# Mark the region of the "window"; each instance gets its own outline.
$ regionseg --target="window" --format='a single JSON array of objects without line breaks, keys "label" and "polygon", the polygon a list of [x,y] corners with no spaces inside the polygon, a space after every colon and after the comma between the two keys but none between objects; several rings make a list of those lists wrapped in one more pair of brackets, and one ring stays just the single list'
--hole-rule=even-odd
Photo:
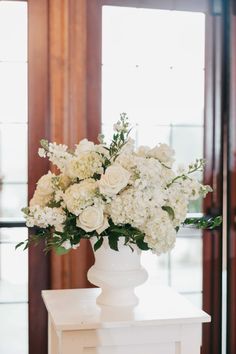
[{"label": "window", "polygon": [[[187,164],[197,157],[203,157],[204,114],[205,56],[205,14],[198,12],[176,11],[109,6],[103,6],[102,19],[102,130],[107,137],[111,137],[113,124],[122,112],[127,113],[134,128],[132,134],[138,145],[154,145],[160,142],[170,144],[176,150],[176,160],[181,163]],[[183,229],[178,234],[178,238],[175,249],[168,254],[157,257],[148,253],[144,253],[143,262],[149,271],[150,282],[156,282],[160,280],[185,294],[197,305],[201,306],[202,298],[202,231]],[[190,205],[190,212],[201,213],[203,209],[200,202]]]},{"label": "window", "polygon": [[27,336],[28,316],[28,267],[27,252],[15,252],[15,245],[28,235],[21,216],[21,207],[27,204],[27,103],[27,3],[22,1],[0,1],[0,95],[1,99],[0,110],[0,340],[0,353],[5,354],[12,354],[18,352],[22,354],[28,353],[28,340]]}]

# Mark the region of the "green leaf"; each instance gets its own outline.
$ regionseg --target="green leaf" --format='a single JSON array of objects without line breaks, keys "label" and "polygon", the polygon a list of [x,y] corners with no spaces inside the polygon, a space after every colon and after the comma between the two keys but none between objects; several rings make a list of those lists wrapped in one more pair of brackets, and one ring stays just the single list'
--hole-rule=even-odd
[{"label": "green leaf", "polygon": [[142,250],[145,250],[146,251],[150,249],[148,246],[149,245],[145,242],[144,241],[143,239],[136,239],[136,243],[138,247]]},{"label": "green leaf", "polygon": [[47,151],[48,151],[49,145],[49,144],[48,140],[44,139],[41,139],[40,142],[41,147],[45,149]]},{"label": "green leaf", "polygon": [[168,213],[172,221],[175,217],[174,210],[169,206],[162,206],[162,209]]},{"label": "green leaf", "polygon": [[110,248],[116,251],[119,251],[118,246],[118,244],[119,236],[113,235],[109,235],[108,238],[108,240]]},{"label": "green leaf", "polygon": [[100,237],[94,245],[93,249],[94,247],[94,251],[96,251],[102,246],[103,242],[103,237]]},{"label": "green leaf", "polygon": [[24,246],[23,250],[26,250],[29,246],[29,242],[26,242],[25,246]]},{"label": "green leaf", "polygon": [[23,244],[24,246],[24,242],[22,242],[18,243],[15,247],[15,250],[22,246]]},{"label": "green leaf", "polygon": [[26,215],[29,215],[30,210],[29,207],[25,207],[20,210]]},{"label": "green leaf", "polygon": [[64,247],[58,246],[60,247],[55,248],[55,251],[57,255],[62,255],[66,254],[71,250],[69,249],[65,249]]}]

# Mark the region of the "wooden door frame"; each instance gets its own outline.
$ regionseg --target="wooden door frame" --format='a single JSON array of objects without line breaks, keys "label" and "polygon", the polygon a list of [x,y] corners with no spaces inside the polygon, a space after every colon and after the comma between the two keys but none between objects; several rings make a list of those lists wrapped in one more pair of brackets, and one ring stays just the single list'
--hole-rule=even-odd
[{"label": "wooden door frame", "polygon": [[[37,153],[40,139],[50,137],[49,111],[48,58],[48,0],[28,0],[28,103],[28,167],[28,195],[29,199],[32,197],[36,183],[39,178],[43,173],[47,173],[49,166],[47,161],[39,158]],[[29,250],[29,345],[29,354],[43,354],[47,353],[47,313],[41,297],[41,290],[50,288],[49,262],[49,257],[43,253],[43,245],[38,247],[31,247]]]},{"label": "wooden door frame", "polygon": [[[222,70],[222,61],[221,40],[222,30],[221,17],[203,2],[194,2],[191,10],[188,3],[180,1],[178,10],[204,11],[207,15],[207,40],[211,44],[206,53],[206,61],[209,75],[206,78],[206,103],[205,120],[206,130],[204,151],[207,162],[207,166],[204,177],[206,183],[214,186],[215,191],[206,198],[204,202],[204,212],[207,214],[222,214],[222,176],[223,154],[222,145],[223,141],[222,126],[221,92]],[[90,0],[87,9],[87,22],[88,26],[87,30],[88,62],[88,105],[87,109],[88,115],[88,122],[92,121],[96,121],[96,127],[101,125],[101,51],[102,25],[102,5],[135,7],[144,8],[173,9],[173,1],[151,0]],[[221,354],[221,329],[222,281],[221,277],[222,271],[222,239],[221,230],[217,230],[213,232],[205,231],[203,238],[203,256],[204,260],[203,265],[203,286],[205,291],[203,295],[203,309],[212,315],[212,324],[204,324],[203,339],[203,354]],[[217,40],[217,46],[212,45],[215,40]],[[212,66],[212,61],[214,57],[214,66]],[[212,29],[216,29],[215,33]]]}]

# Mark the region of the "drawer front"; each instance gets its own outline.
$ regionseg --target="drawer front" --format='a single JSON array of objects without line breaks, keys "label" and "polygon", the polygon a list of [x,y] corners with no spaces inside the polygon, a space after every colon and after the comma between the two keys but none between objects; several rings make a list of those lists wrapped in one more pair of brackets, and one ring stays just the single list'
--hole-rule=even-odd
[{"label": "drawer front", "polygon": [[176,351],[177,347],[176,347],[175,343],[157,343],[159,344],[146,345],[142,345],[136,346],[132,345],[126,346],[111,346],[92,348],[84,348],[83,350],[83,354],[177,354],[178,352]]}]

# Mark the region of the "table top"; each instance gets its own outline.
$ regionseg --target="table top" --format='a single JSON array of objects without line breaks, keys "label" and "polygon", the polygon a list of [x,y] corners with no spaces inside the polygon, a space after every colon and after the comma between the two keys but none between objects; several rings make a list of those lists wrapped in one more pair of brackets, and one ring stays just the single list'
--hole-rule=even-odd
[{"label": "table top", "polygon": [[153,287],[142,285],[135,290],[140,300],[138,305],[134,307],[115,307],[96,305],[96,298],[100,292],[99,288],[89,289],[53,290],[46,290],[42,291],[42,296],[47,309],[57,330],[73,330],[123,327],[151,325],[162,325],[196,323],[210,322],[210,316],[201,310],[195,307],[183,296],[177,293],[170,288],[161,286]]}]

